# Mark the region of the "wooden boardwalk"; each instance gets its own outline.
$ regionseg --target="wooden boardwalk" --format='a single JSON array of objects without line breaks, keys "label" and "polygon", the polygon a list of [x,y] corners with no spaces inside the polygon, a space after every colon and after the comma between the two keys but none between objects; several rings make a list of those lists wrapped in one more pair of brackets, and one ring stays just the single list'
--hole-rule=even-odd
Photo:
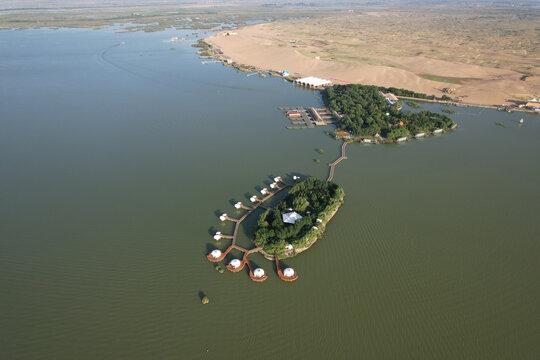
[{"label": "wooden boardwalk", "polygon": [[329,165],[330,167],[330,171],[327,181],[332,181],[334,176],[335,168],[335,166],[345,159],[347,159],[347,157],[345,154],[345,149],[347,145],[350,142],[344,141],[341,148],[341,156]]}]

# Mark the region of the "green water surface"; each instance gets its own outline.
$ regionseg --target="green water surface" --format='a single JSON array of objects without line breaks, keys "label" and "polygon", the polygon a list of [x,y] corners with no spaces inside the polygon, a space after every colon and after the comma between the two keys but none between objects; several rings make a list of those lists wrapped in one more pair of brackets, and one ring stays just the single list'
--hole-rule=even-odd
[{"label": "green water surface", "polygon": [[[298,88],[280,79],[249,76],[218,64],[201,64],[189,42],[170,44],[162,40],[190,35],[177,31],[117,34],[110,30],[0,31],[0,359],[279,359],[537,359],[540,352],[540,220],[540,118],[536,115],[510,114],[476,108],[458,108],[452,117],[460,126],[455,132],[398,145],[348,145],[348,159],[337,166],[334,180],[344,187],[347,199],[320,241],[308,251],[283,263],[294,267],[301,278],[293,284],[279,281],[273,264],[257,254],[249,258],[270,275],[265,283],[253,283],[246,272],[219,274],[204,257],[213,247],[226,248],[227,240],[217,244],[211,237],[214,231],[231,232],[232,224],[221,224],[216,216],[224,212],[235,217],[234,201],[244,201],[277,175],[328,176],[328,163],[338,157],[341,144],[324,135],[328,128],[291,131],[278,106],[320,106],[319,94]],[[249,226],[242,227],[239,240],[248,244]],[[421,108],[440,112],[438,104],[423,104]],[[201,306],[200,295],[208,295],[211,304]]]}]

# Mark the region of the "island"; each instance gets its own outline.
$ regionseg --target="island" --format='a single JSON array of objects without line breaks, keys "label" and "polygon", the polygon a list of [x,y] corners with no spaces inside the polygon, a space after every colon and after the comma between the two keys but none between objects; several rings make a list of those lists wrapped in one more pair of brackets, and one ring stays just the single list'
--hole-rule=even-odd
[{"label": "island", "polygon": [[[405,113],[392,94],[384,94],[383,90],[393,90],[373,86],[354,84],[336,85],[323,89],[322,94],[325,105],[335,113],[339,119],[338,128],[345,133],[344,137],[349,137],[353,140],[368,142],[384,142],[403,141],[413,137],[421,137],[431,133],[440,133],[446,130],[452,129],[457,126],[449,116],[429,111],[411,112]],[[422,98],[421,94],[411,92],[411,97]],[[393,89],[397,92],[402,89]]]},{"label": "island", "polygon": [[[225,212],[219,217],[222,222],[229,221],[235,223],[233,235],[225,235],[218,231],[214,236],[215,240],[229,239],[233,241],[225,250],[214,249],[206,256],[210,262],[218,263],[224,260],[231,251],[236,251],[242,254],[241,258],[232,258],[226,267],[230,272],[240,272],[247,264],[251,281],[262,282],[268,278],[263,268],[253,266],[247,258],[250,254],[259,253],[269,260],[275,260],[277,273],[280,279],[287,282],[298,280],[298,275],[293,268],[287,267],[282,270],[278,260],[294,256],[306,250],[316,242],[322,235],[329,220],[335,215],[342,203],[345,195],[342,187],[330,181],[325,181],[312,177],[302,181],[296,174],[293,178],[294,183],[290,183],[279,177],[274,177],[274,182],[270,184],[270,190],[264,188],[259,191],[264,196],[261,200],[255,195],[248,200],[254,205],[250,207],[238,202],[233,205],[239,211],[247,211],[239,219],[231,218]],[[256,247],[248,250],[236,244],[237,235],[240,224],[258,208],[267,209],[259,218],[257,223],[252,232],[252,240]],[[274,207],[266,203],[270,198],[290,187],[288,195]],[[220,273],[224,272],[223,265],[217,263],[216,270]]]},{"label": "island", "polygon": [[312,177],[293,186],[285,199],[280,202],[275,209],[268,209],[260,216],[253,232],[254,242],[257,246],[261,247],[266,254],[276,254],[281,258],[294,256],[308,249],[324,232],[326,224],[336,213],[343,202],[345,194],[341,186],[333,182],[325,181]]}]

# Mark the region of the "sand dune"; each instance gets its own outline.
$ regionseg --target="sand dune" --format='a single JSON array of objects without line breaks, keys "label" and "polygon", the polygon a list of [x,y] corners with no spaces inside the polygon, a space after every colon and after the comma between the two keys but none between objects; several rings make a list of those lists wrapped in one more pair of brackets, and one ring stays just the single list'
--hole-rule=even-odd
[{"label": "sand dune", "polygon": [[[385,86],[393,86],[439,96],[443,94],[442,89],[446,87],[455,89],[454,96],[467,103],[488,105],[501,104],[513,99],[523,99],[540,94],[540,86],[535,76],[520,81],[523,74],[516,71],[448,61],[419,56],[413,57],[385,56],[371,57],[370,60],[377,61],[384,65],[356,62],[347,63],[318,58],[308,55],[313,46],[304,49],[283,45],[283,36],[276,28],[276,23],[265,23],[239,28],[235,36],[224,36],[224,31],[206,39],[207,42],[222,50],[225,56],[235,62],[265,70],[288,70],[293,76],[315,76],[330,79],[335,83],[340,83],[337,79],[349,82]],[[422,77],[422,74],[436,74],[442,77],[456,78],[451,83]]]}]

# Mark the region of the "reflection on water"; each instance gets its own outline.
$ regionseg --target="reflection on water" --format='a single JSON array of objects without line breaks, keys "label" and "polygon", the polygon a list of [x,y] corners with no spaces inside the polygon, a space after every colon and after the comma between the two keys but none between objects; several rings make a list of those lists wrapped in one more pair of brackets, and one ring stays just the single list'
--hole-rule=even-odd
[{"label": "reflection on water", "polygon": [[[116,34],[104,30],[0,31],[0,105],[1,227],[0,258],[1,358],[230,358],[234,356],[308,358],[515,358],[533,358],[540,350],[534,334],[538,334],[538,246],[540,198],[538,189],[539,116],[470,108],[455,108],[456,132],[399,145],[377,146],[348,145],[348,159],[338,165],[334,179],[346,190],[345,204],[327,228],[324,238],[306,253],[287,261],[302,277],[292,285],[279,281],[273,264],[257,254],[249,258],[270,273],[267,282],[254,284],[246,272],[219,274],[205,258],[209,249],[228,246],[213,241],[211,231],[227,231],[214,214],[234,213],[233,202],[244,201],[273,176],[299,174],[327,178],[328,164],[339,155],[341,145],[323,134],[325,129],[285,130],[287,123],[277,106],[320,106],[317,94],[294,87],[280,79],[252,77],[215,64],[201,64],[189,42],[175,43],[175,50],[161,40],[188,35],[177,32]],[[200,292],[210,297],[210,305],[200,305]],[[440,111],[439,105],[422,105],[423,109]],[[246,228],[241,240],[248,243]]]}]

